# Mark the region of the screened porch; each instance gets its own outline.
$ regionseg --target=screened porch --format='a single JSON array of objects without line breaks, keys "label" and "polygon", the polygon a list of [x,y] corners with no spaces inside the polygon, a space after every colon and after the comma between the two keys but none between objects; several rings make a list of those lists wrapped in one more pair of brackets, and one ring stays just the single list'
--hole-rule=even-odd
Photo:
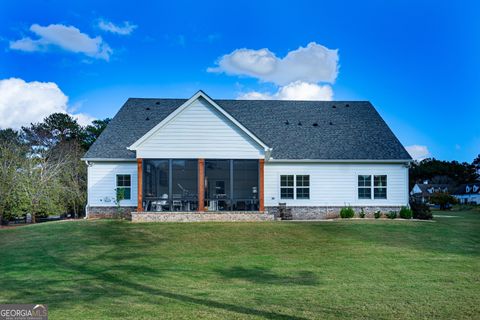
[{"label": "screened porch", "polygon": [[145,212],[181,212],[204,211],[260,211],[260,172],[260,160],[227,159],[138,159],[141,184],[142,188],[139,194],[139,207]]}]

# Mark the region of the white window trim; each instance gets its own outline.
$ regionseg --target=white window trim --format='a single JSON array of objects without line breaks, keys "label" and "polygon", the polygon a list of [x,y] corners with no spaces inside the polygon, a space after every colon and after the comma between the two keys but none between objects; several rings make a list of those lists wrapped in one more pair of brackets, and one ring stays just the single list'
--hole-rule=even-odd
[{"label": "white window trim", "polygon": [[[132,199],[132,174],[130,173],[116,173],[115,176],[115,199],[117,199],[117,193],[118,188],[130,188],[130,198],[128,199],[123,199],[119,202],[126,201],[124,202],[133,200]],[[130,176],[130,186],[128,187],[122,186],[118,186],[118,176],[126,176],[126,175]]]},{"label": "white window trim", "polygon": [[[355,180],[356,190],[355,188],[357,202],[358,201],[388,201],[389,195],[388,197],[389,189],[389,175],[386,173],[368,173],[356,172]],[[359,188],[358,183],[358,176],[370,176],[371,178],[371,183],[370,187],[371,191],[371,195],[370,198],[360,198],[358,192]],[[386,176],[387,181],[386,182],[386,197],[384,198],[375,198],[374,195],[375,188],[374,183],[374,177],[377,176],[384,176],[382,175]]]},{"label": "white window trim", "polygon": [[[278,176],[278,199],[281,201],[310,201],[312,195],[311,191],[312,175],[309,173],[280,173]],[[308,185],[309,193],[309,198],[305,198],[297,199],[297,176],[309,176],[309,187]],[[286,199],[281,197],[281,176],[293,176],[293,183],[294,181],[293,187],[288,187],[289,188],[293,188],[293,198],[290,198]],[[301,186],[298,188],[306,188],[302,186]]]}]

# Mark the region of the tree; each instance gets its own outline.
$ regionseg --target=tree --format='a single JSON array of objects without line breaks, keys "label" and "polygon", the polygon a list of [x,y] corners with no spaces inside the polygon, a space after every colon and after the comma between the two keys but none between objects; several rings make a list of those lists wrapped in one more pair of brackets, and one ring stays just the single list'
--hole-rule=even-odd
[{"label": "tree", "polygon": [[457,199],[451,195],[447,193],[442,192],[438,192],[433,194],[430,198],[430,202],[439,205],[441,210],[446,210],[449,205],[452,205],[457,203]]},{"label": "tree", "polygon": [[103,131],[111,120],[110,118],[105,118],[107,119],[99,120],[94,120],[91,125],[87,125],[84,130],[83,132],[82,139],[82,145],[85,150],[89,150],[87,149],[93,144]]},{"label": "tree", "polygon": [[20,172],[26,154],[26,150],[25,146],[21,144],[18,132],[11,129],[4,130],[0,130],[0,222],[4,217],[4,215],[10,211],[17,211],[17,206],[20,202],[18,198],[18,188],[20,176],[19,172]]},{"label": "tree", "polygon": [[478,177],[478,175],[473,164],[463,163],[456,161],[442,161],[434,159],[427,159],[417,162],[412,163],[410,170],[410,188],[415,184],[424,180],[435,180],[447,183],[456,186],[465,183],[473,183]]},{"label": "tree", "polygon": [[30,155],[25,158],[24,163],[20,171],[19,185],[21,194],[30,200],[24,204],[24,210],[32,215],[32,222],[35,223],[37,215],[48,215],[53,212],[60,212],[64,210],[66,206],[61,200],[61,197],[64,186],[62,185],[60,177],[66,161],[62,160],[34,155]]}]

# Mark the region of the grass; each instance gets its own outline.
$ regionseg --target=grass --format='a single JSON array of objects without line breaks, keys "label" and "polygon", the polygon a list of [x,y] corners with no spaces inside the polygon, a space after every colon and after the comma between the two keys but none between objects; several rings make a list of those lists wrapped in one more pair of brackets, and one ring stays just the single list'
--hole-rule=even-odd
[{"label": "grass", "polygon": [[203,223],[137,224],[112,220],[57,222],[0,230],[0,303],[48,303],[50,319],[105,319],[109,318],[162,319],[244,319],[318,319],[371,318],[394,319],[463,319],[479,317],[480,308],[480,211],[437,212],[436,222],[414,222],[391,220],[363,220],[308,223],[283,222],[253,223]]}]

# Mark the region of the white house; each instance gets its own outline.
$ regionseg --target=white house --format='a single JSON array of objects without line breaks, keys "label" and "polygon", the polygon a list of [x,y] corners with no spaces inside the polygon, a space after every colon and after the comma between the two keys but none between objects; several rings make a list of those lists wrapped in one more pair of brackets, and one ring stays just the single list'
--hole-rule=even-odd
[{"label": "white house", "polygon": [[480,182],[476,183],[470,184],[464,184],[458,187],[456,191],[454,192],[453,196],[457,198],[460,203],[465,204],[480,204]]},{"label": "white house", "polygon": [[407,152],[374,108],[369,102],[244,100],[213,100],[200,90],[191,99],[144,99],[130,98],[124,105],[82,159],[88,163],[88,198],[87,211],[89,217],[129,216],[133,211],[135,220],[168,220],[174,212],[188,214],[195,219],[215,219],[221,217],[255,219],[269,218],[277,212],[279,204],[286,204],[296,219],[324,218],[336,215],[346,205],[369,212],[376,210],[390,211],[408,205],[408,168],[411,158]]},{"label": "white house", "polygon": [[432,184],[428,183],[428,180],[423,183],[416,183],[410,192],[410,195],[420,199],[422,203],[427,203],[430,201],[430,197],[435,193],[440,193],[438,192],[447,193],[449,192],[449,185],[447,184]]}]

